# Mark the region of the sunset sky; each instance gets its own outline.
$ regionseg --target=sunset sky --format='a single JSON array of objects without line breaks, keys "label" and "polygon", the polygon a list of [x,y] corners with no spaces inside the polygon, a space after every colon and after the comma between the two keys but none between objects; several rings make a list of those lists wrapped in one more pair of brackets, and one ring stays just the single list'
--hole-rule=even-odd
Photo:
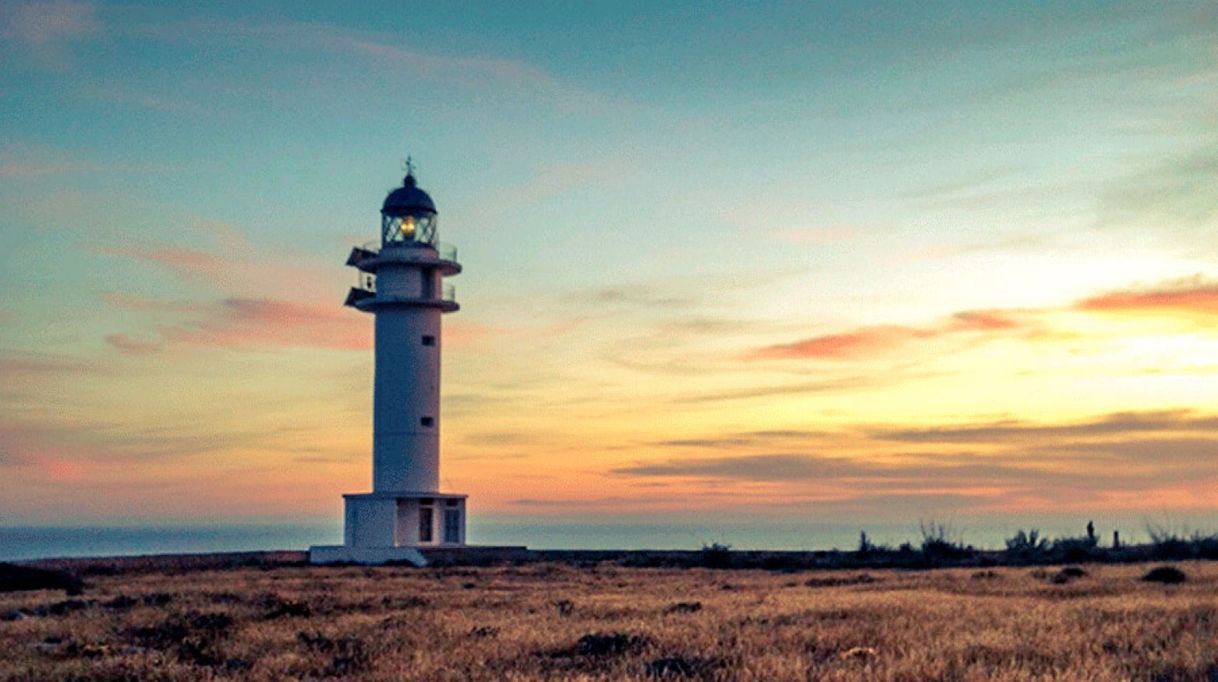
[{"label": "sunset sky", "polygon": [[0,3],[0,525],[339,520],[342,494],[370,488],[372,318],[341,305],[355,272],[342,265],[351,246],[378,237],[380,201],[400,181],[407,154],[439,208],[440,239],[457,245],[465,272],[454,280],[462,310],[444,318],[443,485],[471,496],[471,533],[480,521],[578,519],[589,524],[664,519],[890,522],[922,518],[1170,518],[1218,530],[1218,7],[1212,2],[768,3],[756,8],[700,3]]}]

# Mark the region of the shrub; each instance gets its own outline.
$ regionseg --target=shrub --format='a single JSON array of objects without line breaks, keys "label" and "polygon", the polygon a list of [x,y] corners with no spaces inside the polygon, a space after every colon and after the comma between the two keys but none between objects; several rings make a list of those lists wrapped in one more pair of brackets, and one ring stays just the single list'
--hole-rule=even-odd
[{"label": "shrub", "polygon": [[138,600],[126,595],[120,595],[108,601],[103,603],[101,607],[112,610],[124,611],[129,609],[138,604]]},{"label": "shrub", "polygon": [[258,601],[259,605],[266,610],[265,619],[275,619],[283,617],[307,617],[312,614],[312,610],[308,603],[284,598],[277,594],[271,593],[262,596]]},{"label": "shrub", "polygon": [[664,613],[694,613],[699,611],[703,608],[701,602],[693,601],[695,602],[678,602],[666,608]]},{"label": "shrub", "polygon": [[679,656],[671,656],[653,660],[646,665],[646,672],[649,677],[665,679],[696,678],[694,677],[715,678],[715,671],[724,667],[724,662],[716,658],[706,658]]},{"label": "shrub", "polygon": [[1062,569],[1052,576],[1051,582],[1055,584],[1065,584],[1088,575],[1086,571],[1080,567],[1074,566],[1070,566]]},{"label": "shrub", "polygon": [[716,542],[708,545],[703,545],[701,552],[701,563],[704,567],[711,568],[730,568],[732,564],[731,545]]},{"label": "shrub", "polygon": [[1147,573],[1142,577],[1142,581],[1163,584],[1179,584],[1185,582],[1187,578],[1186,574],[1178,568],[1173,566],[1161,566],[1153,569]]},{"label": "shrub", "polygon": [[1153,546],[1152,553],[1155,558],[1162,559],[1184,559],[1191,558],[1193,554],[1193,547],[1182,535],[1164,526],[1147,523],[1147,531]]},{"label": "shrub", "polygon": [[350,637],[331,638],[321,633],[298,632],[297,639],[307,650],[330,657],[327,666],[316,672],[325,677],[347,677],[369,667],[372,662],[372,657],[363,641]]},{"label": "shrub", "polygon": [[575,647],[575,652],[582,656],[601,657],[621,654],[641,648],[648,642],[644,637],[616,632],[618,633],[598,633],[586,634],[579,639]]},{"label": "shrub", "polygon": [[877,579],[870,575],[865,573],[861,573],[853,576],[840,576],[818,577],[811,578],[804,582],[805,586],[814,588],[825,587],[848,586],[852,585],[869,584],[877,582]]},{"label": "shrub", "polygon": [[1097,547],[1097,539],[1092,536],[1069,538],[1060,538],[1053,541],[1051,549],[1051,554],[1055,560],[1065,562],[1083,562],[1099,558],[1101,554]]},{"label": "shrub", "polygon": [[929,564],[935,565],[945,561],[959,560],[972,556],[972,549],[951,538],[954,534],[948,524],[931,521],[919,523],[922,540],[921,549],[924,561]]},{"label": "shrub", "polygon": [[1014,536],[1005,540],[1008,558],[1020,561],[1034,560],[1046,555],[1050,548],[1050,543],[1048,539],[1041,536],[1038,529],[1034,528],[1026,532],[1020,528]]},{"label": "shrub", "polygon": [[861,555],[866,555],[874,552],[877,548],[867,535],[865,531],[860,531],[857,553]]},{"label": "shrub", "polygon": [[4,563],[0,563],[0,592],[52,589],[53,590],[62,589],[70,596],[79,595],[83,589],[83,582],[77,577],[64,571],[50,570]]},{"label": "shrub", "polygon": [[1210,560],[1218,559],[1218,535],[1203,536],[1198,533],[1193,535],[1192,543],[1195,554],[1199,558]]}]

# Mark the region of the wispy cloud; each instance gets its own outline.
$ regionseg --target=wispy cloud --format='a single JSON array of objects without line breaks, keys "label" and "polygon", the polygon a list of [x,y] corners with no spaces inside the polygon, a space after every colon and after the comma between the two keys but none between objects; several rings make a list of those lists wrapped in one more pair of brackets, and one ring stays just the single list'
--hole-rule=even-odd
[{"label": "wispy cloud", "polygon": [[839,433],[824,430],[806,429],[779,429],[738,432],[707,437],[674,439],[654,441],[647,445],[669,448],[717,449],[737,449],[748,446],[768,447],[777,442],[794,441],[806,444],[809,440],[822,440],[828,438],[840,437]]},{"label": "wispy cloud", "polygon": [[125,334],[116,333],[105,336],[106,343],[122,352],[130,354],[143,354],[155,352],[160,350],[161,346],[160,342],[137,339]]},{"label": "wispy cloud", "polygon": [[[1213,181],[1218,175],[1218,141],[1212,137],[1175,156],[1161,160],[1112,183],[1101,196],[1098,210],[1100,227],[1121,226],[1144,230],[1153,230],[1156,234],[1184,230],[1189,238],[1196,238],[1198,228],[1212,228],[1218,218],[1218,184]],[[1198,124],[1208,126],[1212,131],[1212,121]]]},{"label": "wispy cloud", "polygon": [[659,463],[646,463],[613,469],[612,474],[647,477],[702,477],[757,481],[792,481],[860,475],[865,470],[852,460],[841,458],[832,458],[795,454],[760,454],[760,455],[670,460]]},{"label": "wispy cloud", "polygon": [[70,65],[72,57],[71,48],[74,41],[101,33],[102,26],[93,3],[62,0],[52,0],[41,2],[11,2],[0,5],[0,38],[18,45],[37,62],[46,67],[63,69]]},{"label": "wispy cloud", "polygon": [[747,355],[747,359],[788,359],[795,358],[832,359],[852,359],[888,350],[911,341],[941,338],[952,335],[1003,332],[1025,328],[1026,323],[1016,318],[1014,312],[1002,311],[962,311],[935,325],[922,327],[915,327],[895,325],[864,327],[842,333],[817,336],[786,344],[780,344],[759,348]]},{"label": "wispy cloud", "polygon": [[297,254],[291,258],[265,259],[262,255],[266,247],[254,244],[238,230],[221,223],[201,222],[195,224],[196,234],[206,238],[203,246],[184,246],[154,243],[135,246],[121,245],[96,247],[91,250],[97,254],[128,259],[160,269],[193,284],[219,289],[223,295],[236,298],[267,298],[311,300],[332,300],[336,298],[333,266]]},{"label": "wispy cloud", "polygon": [[[768,485],[787,496],[824,502],[826,496],[865,502],[896,495],[931,500],[948,494],[972,510],[998,509],[1015,505],[1028,510],[1085,504],[1103,506],[1118,496],[1129,509],[1125,492],[1144,491],[1147,506],[1171,501],[1180,489],[1210,486],[1218,477],[1218,417],[1211,414],[1182,410],[1108,413],[1077,422],[1035,423],[1014,420],[922,427],[847,425],[836,431],[802,429],[728,433],[650,443],[670,450],[724,452],[713,456],[669,457],[610,468],[611,475],[641,479],[672,480],[692,495],[731,482]],[[893,450],[892,443],[915,448],[911,450]],[[792,448],[778,452],[770,448]]]},{"label": "wispy cloud", "polygon": [[[893,381],[913,379],[908,373],[893,372],[882,376],[878,372],[873,373],[799,382],[742,388],[738,389],[711,391],[680,395],[670,401],[675,404],[693,404],[745,400],[778,396],[801,395],[823,393],[832,393],[873,388]],[[925,372],[917,376],[926,376]]]},{"label": "wispy cloud", "polygon": [[129,247],[101,248],[97,251],[103,254],[123,257],[156,263],[172,270],[179,274],[194,277],[210,277],[215,275],[223,268],[227,267],[229,262],[215,254],[196,249],[168,246],[157,247]]},{"label": "wispy cloud", "polygon": [[130,26],[124,30],[132,37],[175,42],[215,42],[225,40],[239,41],[243,47],[258,46],[281,50],[322,52],[364,59],[384,67],[380,72],[400,77],[442,82],[470,88],[493,88],[548,99],[563,108],[574,110],[618,111],[631,105],[619,97],[610,97],[565,83],[549,72],[524,62],[496,56],[444,54],[419,48],[400,35],[363,31],[333,24],[300,22],[270,22],[205,18],[194,18],[173,23]]},{"label": "wispy cloud", "polygon": [[[169,94],[159,94],[110,83],[103,85],[88,85],[79,89],[78,94],[86,98],[123,107],[142,109],[174,115],[181,115],[199,118],[213,118],[223,115],[224,110],[213,106],[207,106],[185,96],[180,88]],[[200,98],[199,93],[193,93],[195,97]]]},{"label": "wispy cloud", "polygon": [[1105,415],[1095,419],[1072,424],[1041,424],[1012,420],[975,424],[910,429],[872,428],[864,430],[872,438],[910,443],[961,443],[1026,444],[1036,441],[1069,438],[1124,435],[1150,433],[1187,433],[1218,429],[1218,417],[1202,415],[1189,411],[1158,411],[1154,412],[1124,412]]},{"label": "wispy cloud", "polygon": [[1075,306],[1079,309],[1089,312],[1191,315],[1218,315],[1218,282],[1198,274],[1190,278],[1162,284],[1152,288],[1115,291],[1082,300]]},{"label": "wispy cloud", "polygon": [[607,287],[576,293],[573,298],[579,302],[597,305],[650,308],[654,307],[671,308],[688,308],[694,304],[693,299],[675,295],[658,288],[641,285],[623,286]]},{"label": "wispy cloud", "polygon": [[182,303],[110,294],[105,299],[115,306],[135,310],[179,313],[188,319],[176,323],[158,325],[156,340],[138,340],[123,334],[111,334],[105,338],[108,343],[121,351],[129,353],[146,353],[174,344],[229,348],[303,347],[343,350],[366,350],[371,348],[371,329],[366,325],[357,324],[352,312],[336,305],[304,304],[278,300],[231,298],[211,303]]},{"label": "wispy cloud", "polygon": [[82,157],[77,154],[51,148],[25,145],[7,145],[0,149],[0,177],[17,178],[63,175],[146,173],[161,173],[172,169],[170,165],[151,163],[118,163],[99,161]]},{"label": "wispy cloud", "polygon": [[1027,341],[1042,341],[1060,338],[1075,338],[1074,334],[1055,330],[1048,326],[1046,315],[1054,314],[1088,314],[1163,315],[1193,317],[1218,315],[1218,281],[1202,273],[1152,286],[1106,292],[1069,303],[1060,307],[959,311],[933,324],[920,326],[900,325],[878,325],[855,328],[847,331],[810,337],[792,342],[759,347],[744,353],[745,360],[800,359],[827,360],[831,361],[869,359],[888,354],[910,344],[954,338],[981,341],[1016,338]]},{"label": "wispy cloud", "polygon": [[352,312],[335,305],[302,304],[283,301],[229,298],[210,308],[207,317],[194,324],[161,328],[160,332],[167,341],[209,346],[230,347],[308,347],[347,350],[366,350],[371,348],[371,329],[366,325],[353,324]]}]

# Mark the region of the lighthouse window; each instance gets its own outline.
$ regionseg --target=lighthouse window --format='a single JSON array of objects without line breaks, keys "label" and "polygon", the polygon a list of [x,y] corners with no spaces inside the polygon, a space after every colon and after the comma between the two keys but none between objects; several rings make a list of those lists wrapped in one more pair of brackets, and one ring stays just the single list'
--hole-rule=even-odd
[{"label": "lighthouse window", "polygon": [[429,507],[422,507],[419,511],[419,542],[432,542],[433,538],[434,510]]},{"label": "lighthouse window", "polygon": [[436,340],[435,336],[431,335],[422,335],[422,346],[436,346]]},{"label": "lighthouse window", "polygon": [[434,418],[429,416],[425,416],[420,419],[421,425],[425,427],[430,427],[434,425]]}]

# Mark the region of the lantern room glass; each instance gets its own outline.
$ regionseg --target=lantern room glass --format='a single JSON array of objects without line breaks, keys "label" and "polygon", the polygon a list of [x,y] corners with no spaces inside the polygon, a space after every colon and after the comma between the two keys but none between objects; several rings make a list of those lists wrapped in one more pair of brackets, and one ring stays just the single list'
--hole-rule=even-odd
[{"label": "lantern room glass", "polygon": [[382,226],[382,246],[410,245],[419,244],[434,246],[436,242],[436,214],[425,211],[419,211],[398,215],[383,215]]}]

